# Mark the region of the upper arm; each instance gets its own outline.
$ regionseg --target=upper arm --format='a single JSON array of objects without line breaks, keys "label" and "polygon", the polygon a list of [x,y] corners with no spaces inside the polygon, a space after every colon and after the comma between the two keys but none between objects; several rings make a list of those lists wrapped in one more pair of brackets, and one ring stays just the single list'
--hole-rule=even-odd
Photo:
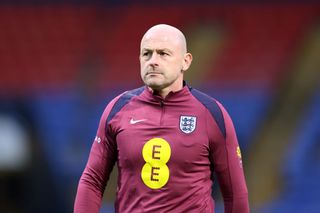
[{"label": "upper arm", "polygon": [[105,186],[117,158],[117,154],[116,143],[112,135],[111,131],[108,130],[107,125],[107,118],[108,118],[112,108],[117,99],[117,98],[110,102],[104,111],[101,117],[96,135],[91,147],[88,160],[85,169],[81,178],[81,180],[88,184],[100,193],[103,194]]},{"label": "upper arm", "polygon": [[100,119],[99,125],[96,136],[93,142],[89,156],[89,158],[85,168],[79,182],[77,193],[74,205],[74,213],[98,213],[101,203],[106,184],[114,164],[116,160],[116,153],[115,142],[106,130],[107,119],[114,104],[112,101],[106,108]]},{"label": "upper arm", "polygon": [[236,212],[248,212],[249,210],[247,190],[243,169],[240,149],[237,138],[235,129],[232,120],[227,112],[222,105],[218,102],[216,102],[221,111],[225,133],[221,132],[221,129],[215,120],[211,119],[211,130],[210,147],[210,157],[217,176],[222,194],[224,199],[226,212],[233,212],[236,207],[239,210]]}]

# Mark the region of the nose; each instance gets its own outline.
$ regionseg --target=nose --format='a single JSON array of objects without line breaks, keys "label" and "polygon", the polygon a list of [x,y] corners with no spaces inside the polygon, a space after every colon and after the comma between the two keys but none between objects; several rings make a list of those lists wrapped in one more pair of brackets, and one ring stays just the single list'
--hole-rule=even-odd
[{"label": "nose", "polygon": [[153,52],[150,58],[149,62],[150,66],[151,66],[155,67],[159,65],[159,63],[158,65],[159,61],[158,58],[159,60],[158,55],[156,52]]}]

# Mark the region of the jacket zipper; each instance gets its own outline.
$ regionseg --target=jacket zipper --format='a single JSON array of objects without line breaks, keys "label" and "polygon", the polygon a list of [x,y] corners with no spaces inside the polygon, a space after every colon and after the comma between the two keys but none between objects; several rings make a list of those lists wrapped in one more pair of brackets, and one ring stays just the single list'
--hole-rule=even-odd
[{"label": "jacket zipper", "polygon": [[163,124],[163,119],[165,111],[164,104],[164,103],[161,99],[160,104],[160,106],[162,110],[161,112],[160,121],[160,126],[164,125]]}]

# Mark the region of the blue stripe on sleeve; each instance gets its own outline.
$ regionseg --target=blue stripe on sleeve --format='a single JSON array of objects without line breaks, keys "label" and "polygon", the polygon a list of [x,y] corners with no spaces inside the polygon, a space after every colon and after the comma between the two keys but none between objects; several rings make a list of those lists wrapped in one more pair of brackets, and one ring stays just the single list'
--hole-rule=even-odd
[{"label": "blue stripe on sleeve", "polygon": [[210,112],[212,116],[216,122],[220,130],[224,137],[226,137],[226,131],[224,119],[221,109],[215,100],[209,96],[195,89],[191,88],[190,89],[191,94],[205,106]]}]

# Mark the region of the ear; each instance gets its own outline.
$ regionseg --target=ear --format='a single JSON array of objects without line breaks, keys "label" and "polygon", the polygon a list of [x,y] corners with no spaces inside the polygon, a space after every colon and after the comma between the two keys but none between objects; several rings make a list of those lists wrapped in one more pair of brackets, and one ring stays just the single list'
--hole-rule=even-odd
[{"label": "ear", "polygon": [[186,53],[184,56],[182,66],[182,71],[184,71],[188,70],[188,69],[190,66],[193,58],[191,53]]}]

